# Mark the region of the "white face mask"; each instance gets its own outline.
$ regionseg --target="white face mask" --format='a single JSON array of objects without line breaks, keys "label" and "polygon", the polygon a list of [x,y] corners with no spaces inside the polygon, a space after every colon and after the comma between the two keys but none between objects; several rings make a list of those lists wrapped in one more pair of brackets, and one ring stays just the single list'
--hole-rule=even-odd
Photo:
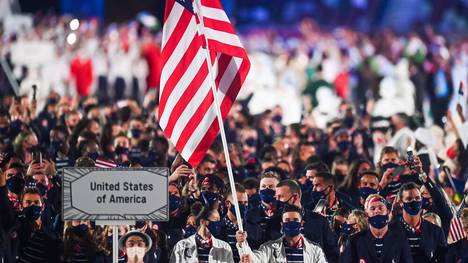
[{"label": "white face mask", "polygon": [[141,261],[144,257],[146,252],[146,248],[144,247],[139,247],[135,246],[126,249],[126,253],[128,258],[132,259],[135,257],[137,257],[137,259],[141,259]]}]

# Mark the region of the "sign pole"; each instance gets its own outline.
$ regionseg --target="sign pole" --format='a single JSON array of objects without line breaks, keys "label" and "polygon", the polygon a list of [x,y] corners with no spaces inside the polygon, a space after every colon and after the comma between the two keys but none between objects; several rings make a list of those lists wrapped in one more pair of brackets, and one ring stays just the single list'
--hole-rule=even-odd
[{"label": "sign pole", "polygon": [[112,225],[112,232],[113,242],[112,251],[113,259],[113,263],[118,263],[119,248],[118,247],[118,236],[119,230],[117,225]]},{"label": "sign pole", "polygon": [[205,42],[206,46],[204,49],[206,56],[207,65],[210,79],[212,84],[211,87],[214,99],[216,113],[221,135],[224,152],[228,174],[232,195],[237,221],[238,229],[243,232],[243,228],[242,219],[239,207],[235,185],[230,158],[225,132],[219,100],[217,92],[217,88],[212,71],[212,67],[211,60],[208,47],[208,41],[204,32],[204,27],[203,16],[201,13],[201,5],[199,0],[195,0],[194,3],[195,3],[194,10],[198,17],[200,23],[197,27],[199,33],[204,35]]}]

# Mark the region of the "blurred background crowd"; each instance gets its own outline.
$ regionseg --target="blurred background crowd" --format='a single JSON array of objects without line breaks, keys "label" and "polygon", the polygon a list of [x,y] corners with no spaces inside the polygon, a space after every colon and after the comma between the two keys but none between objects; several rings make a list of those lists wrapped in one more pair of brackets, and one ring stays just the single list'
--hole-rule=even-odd
[{"label": "blurred background crowd", "polygon": [[[393,219],[401,215],[403,205],[394,201],[399,188],[405,182],[413,182],[420,186],[432,183],[442,194],[436,198],[423,187],[421,192],[427,203],[421,210],[444,231],[444,241],[448,238],[451,218],[458,213],[468,228],[468,210],[464,211],[464,193],[468,191],[468,127],[467,123],[468,39],[468,1],[256,1],[224,1],[225,8],[237,25],[252,64],[249,76],[225,123],[230,155],[234,166],[237,193],[252,249],[281,236],[281,227],[275,216],[282,211],[277,204],[293,202],[275,194],[276,184],[294,181],[300,189],[300,205],[305,209],[315,210],[320,199],[326,200],[325,208],[317,212],[326,220],[323,229],[303,228],[304,235],[321,246],[329,262],[337,262],[349,233],[343,230],[345,225],[355,221],[366,222],[366,215],[359,211],[368,195],[379,192],[392,206]],[[159,128],[157,119],[160,70],[161,10],[135,13],[134,19],[112,23],[101,17],[83,17],[90,10],[76,8],[75,15],[54,15],[49,12],[39,12],[34,15],[3,16],[1,41],[0,102],[0,213],[1,220],[0,257],[9,262],[111,262],[111,229],[86,221],[61,222],[61,167],[102,167],[106,165],[125,167],[165,166],[170,168],[169,200],[170,222],[141,222],[120,228],[119,237],[134,229],[146,233],[152,240],[147,243],[146,262],[168,262],[178,241],[206,231],[230,244],[235,260],[239,260],[234,235],[237,228],[221,142],[217,139],[198,167],[192,167],[181,158]],[[439,245],[445,249],[438,256],[446,262],[467,259],[463,249],[468,243],[466,238]],[[422,168],[409,167],[408,147],[416,157]],[[396,176],[389,172],[398,165],[406,168]],[[63,0],[62,9],[72,9],[77,5]],[[123,245],[120,255],[124,262],[128,252]],[[423,172],[430,177],[423,180],[417,176]],[[364,231],[367,226],[363,223],[355,232]],[[367,186],[367,179],[377,183]],[[393,160],[384,159],[393,154]]]}]

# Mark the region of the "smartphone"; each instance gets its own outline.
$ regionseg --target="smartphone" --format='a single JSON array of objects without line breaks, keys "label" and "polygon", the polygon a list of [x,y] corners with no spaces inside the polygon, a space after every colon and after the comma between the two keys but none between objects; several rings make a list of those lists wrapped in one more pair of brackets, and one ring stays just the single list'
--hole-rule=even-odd
[{"label": "smartphone", "polygon": [[401,175],[404,172],[405,168],[404,166],[397,166],[392,173],[392,175],[393,177]]},{"label": "smartphone", "polygon": [[124,100],[119,101],[117,102],[117,106],[118,108],[122,108],[128,106],[128,101]]},{"label": "smartphone", "polygon": [[411,168],[409,169],[413,169],[415,165],[414,157],[412,148],[410,147],[408,147],[407,152],[407,160],[408,166]]},{"label": "smartphone", "polygon": [[320,199],[315,207],[313,211],[317,213],[322,213],[324,210],[326,206],[326,200],[324,199]]},{"label": "smartphone", "polygon": [[37,85],[33,84],[32,86],[33,92],[33,101],[36,101]]}]

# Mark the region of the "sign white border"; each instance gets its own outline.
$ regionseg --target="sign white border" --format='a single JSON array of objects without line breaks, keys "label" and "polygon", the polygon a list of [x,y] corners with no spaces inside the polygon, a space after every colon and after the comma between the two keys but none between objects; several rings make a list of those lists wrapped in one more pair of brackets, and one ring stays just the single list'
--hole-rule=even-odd
[{"label": "sign white border", "polygon": [[151,173],[156,177],[157,176],[163,177],[165,182],[165,188],[167,195],[167,203],[169,199],[168,186],[168,181],[169,169],[165,167],[124,168],[111,168],[77,167],[70,167],[68,168],[63,168],[62,191],[62,220],[84,220],[119,221],[157,221],[162,222],[169,221],[169,213],[168,204],[159,207],[155,207],[151,213],[147,214],[127,214],[123,215],[118,213],[112,214],[89,214],[73,206],[71,186],[73,182],[82,178],[93,172],[98,171],[112,172],[119,171],[143,171]]}]

